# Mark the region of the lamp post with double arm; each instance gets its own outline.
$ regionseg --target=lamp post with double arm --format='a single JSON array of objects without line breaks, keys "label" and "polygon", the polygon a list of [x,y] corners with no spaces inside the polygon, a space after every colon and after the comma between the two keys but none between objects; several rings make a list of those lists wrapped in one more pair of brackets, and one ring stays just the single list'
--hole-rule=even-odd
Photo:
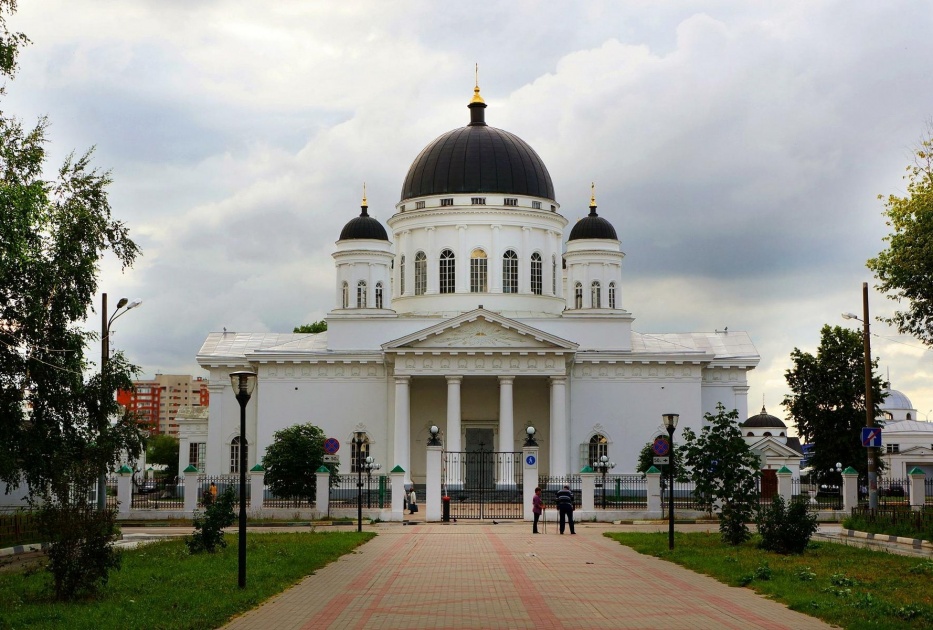
[{"label": "lamp post with double arm", "polygon": [[674,547],[674,454],[673,435],[679,419],[679,414],[671,413],[662,415],[663,423],[669,435],[669,444],[670,448],[669,453],[669,479],[668,483],[669,503],[668,517],[669,521],[669,548],[671,551]]}]

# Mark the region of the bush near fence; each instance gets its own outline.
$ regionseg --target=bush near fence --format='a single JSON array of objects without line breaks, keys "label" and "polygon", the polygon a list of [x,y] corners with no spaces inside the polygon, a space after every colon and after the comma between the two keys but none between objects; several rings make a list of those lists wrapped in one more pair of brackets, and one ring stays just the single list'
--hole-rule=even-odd
[{"label": "bush near fence", "polygon": [[0,548],[39,542],[38,522],[31,512],[20,511],[8,514],[0,514]]},{"label": "bush near fence", "polygon": [[861,506],[854,508],[849,516],[841,521],[844,527],[861,531],[913,538],[919,538],[933,542],[933,506],[925,506],[919,510],[914,510],[905,505],[880,507],[873,510],[867,507]]}]

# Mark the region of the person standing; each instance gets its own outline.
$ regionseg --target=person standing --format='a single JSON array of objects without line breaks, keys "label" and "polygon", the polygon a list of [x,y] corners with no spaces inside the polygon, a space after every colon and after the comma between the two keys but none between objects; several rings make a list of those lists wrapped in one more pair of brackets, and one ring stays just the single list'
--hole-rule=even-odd
[{"label": "person standing", "polygon": [[574,497],[569,485],[564,485],[562,489],[556,493],[557,501],[557,506],[559,513],[559,533],[563,535],[565,528],[565,521],[569,521],[570,534],[575,535],[573,514],[574,508]]},{"label": "person standing", "polygon": [[413,514],[418,511],[417,498],[414,485],[412,485],[410,493],[408,496],[408,502],[409,514]]},{"label": "person standing", "polygon": [[540,487],[536,487],[534,491],[532,513],[533,511],[533,534],[538,534],[538,523],[542,513],[543,504],[542,495],[542,491]]}]

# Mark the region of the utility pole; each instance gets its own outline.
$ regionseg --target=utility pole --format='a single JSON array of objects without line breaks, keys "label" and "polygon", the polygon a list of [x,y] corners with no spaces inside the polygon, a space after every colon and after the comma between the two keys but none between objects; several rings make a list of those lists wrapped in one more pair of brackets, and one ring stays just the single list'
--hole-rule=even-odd
[{"label": "utility pole", "polygon": [[[865,386],[866,427],[874,427],[874,409],[872,391],[872,375],[870,341],[870,327],[868,293],[868,283],[863,281],[863,335]],[[869,508],[874,511],[878,506],[877,471],[876,472],[877,447],[868,447],[868,463]]]}]

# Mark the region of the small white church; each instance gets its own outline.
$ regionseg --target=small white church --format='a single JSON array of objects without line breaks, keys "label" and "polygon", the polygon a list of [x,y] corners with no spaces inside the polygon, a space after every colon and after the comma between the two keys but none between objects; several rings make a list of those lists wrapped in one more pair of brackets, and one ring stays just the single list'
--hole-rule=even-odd
[{"label": "small white church", "polygon": [[[213,475],[238,472],[240,408],[230,385],[229,373],[246,369],[258,374],[257,386],[247,407],[246,441],[248,468],[260,462],[276,431],[295,424],[314,423],[339,444],[340,472],[355,472],[355,434],[365,435],[363,449],[387,470],[400,466],[409,482],[424,483],[429,427],[437,425],[446,452],[519,451],[529,426],[536,430],[541,475],[571,475],[606,454],[617,464],[615,473],[635,471],[639,450],[661,432],[662,413],[680,414],[676,438],[686,425],[699,432],[703,417],[720,403],[747,419],[748,374],[760,358],[748,334],[739,331],[645,334],[633,331],[633,308],[623,290],[622,243],[613,225],[598,214],[595,195],[591,193],[588,215],[567,229],[546,164],[524,140],[486,123],[486,105],[477,86],[469,106],[469,124],[438,136],[412,161],[392,215],[384,225],[370,215],[364,192],[361,212],[345,225],[335,245],[334,308],[326,315],[327,331],[319,334],[219,332],[209,334],[196,359],[210,374],[209,413],[179,417],[182,471],[190,464]],[[678,296],[669,296],[671,308],[690,309]]]}]

